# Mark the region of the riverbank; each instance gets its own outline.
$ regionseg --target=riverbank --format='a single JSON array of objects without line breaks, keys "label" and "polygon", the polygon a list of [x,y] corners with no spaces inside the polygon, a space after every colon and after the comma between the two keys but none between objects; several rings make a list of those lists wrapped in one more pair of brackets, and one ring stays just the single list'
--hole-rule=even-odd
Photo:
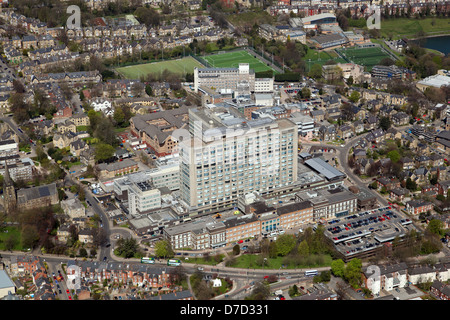
[{"label": "riverbank", "polygon": [[411,40],[427,50],[427,51],[446,56],[444,55],[450,54],[450,34],[448,35],[432,36]]}]

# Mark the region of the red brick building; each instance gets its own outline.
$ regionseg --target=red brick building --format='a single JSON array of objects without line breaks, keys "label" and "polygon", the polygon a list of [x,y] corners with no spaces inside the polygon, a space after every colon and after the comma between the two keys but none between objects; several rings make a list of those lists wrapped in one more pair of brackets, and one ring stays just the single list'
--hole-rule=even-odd
[{"label": "red brick building", "polygon": [[433,205],[431,202],[418,200],[412,200],[408,202],[407,201],[405,208],[405,210],[409,213],[414,215],[418,215],[425,212],[434,210],[433,209]]},{"label": "red brick building", "polygon": [[435,280],[432,285],[430,289],[430,293],[441,300],[450,300],[450,286],[438,280]]}]

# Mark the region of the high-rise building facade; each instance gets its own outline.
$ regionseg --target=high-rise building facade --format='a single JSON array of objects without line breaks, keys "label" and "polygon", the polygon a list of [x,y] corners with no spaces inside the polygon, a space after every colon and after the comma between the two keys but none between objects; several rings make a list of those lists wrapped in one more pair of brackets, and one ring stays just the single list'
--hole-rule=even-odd
[{"label": "high-rise building facade", "polygon": [[193,108],[189,110],[189,135],[184,137],[183,142],[179,142],[180,162],[180,186],[181,198],[190,209],[199,213],[204,213],[236,206],[238,197],[254,191],[265,192],[288,185],[295,181],[297,177],[297,157],[298,139],[297,126],[288,119],[274,119],[268,118],[253,120],[247,120],[236,108],[211,105],[205,108]]}]

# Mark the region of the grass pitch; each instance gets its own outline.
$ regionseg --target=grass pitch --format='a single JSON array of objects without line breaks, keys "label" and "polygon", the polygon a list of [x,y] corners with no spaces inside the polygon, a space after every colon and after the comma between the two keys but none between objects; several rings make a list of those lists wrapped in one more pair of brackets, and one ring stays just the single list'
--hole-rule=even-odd
[{"label": "grass pitch", "polygon": [[371,70],[373,66],[379,64],[380,61],[385,58],[391,58],[384,50],[379,47],[359,48],[354,48],[340,49],[339,52],[349,60],[357,64],[363,65],[369,70]]},{"label": "grass pitch", "polygon": [[271,70],[275,73],[277,73],[276,71],[266,64],[246,51],[242,50],[240,51],[236,51],[221,53],[214,54],[200,57],[210,64],[211,67],[222,68],[237,68],[240,63],[249,63],[249,67],[256,72],[262,72],[266,71]]},{"label": "grass pitch", "polygon": [[116,70],[126,78],[129,79],[138,79],[142,76],[153,73],[160,74],[166,69],[171,72],[178,74],[183,75],[187,73],[193,73],[194,67],[204,68],[204,66],[198,61],[191,57],[186,57],[180,59],[163,61],[129,66],[116,68]]},{"label": "grass pitch", "polygon": [[306,67],[307,72],[309,72],[311,68],[314,64],[324,65],[326,63],[331,60],[336,62],[337,63],[344,63],[348,62],[346,60],[339,57],[336,52],[332,51],[320,51],[312,49],[309,49],[307,53],[303,59],[305,61]]}]

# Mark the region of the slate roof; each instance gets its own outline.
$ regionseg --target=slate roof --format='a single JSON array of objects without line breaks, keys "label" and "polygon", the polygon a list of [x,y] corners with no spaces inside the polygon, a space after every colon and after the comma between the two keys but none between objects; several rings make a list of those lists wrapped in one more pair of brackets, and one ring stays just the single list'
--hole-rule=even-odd
[{"label": "slate roof", "polygon": [[157,126],[152,124],[147,123],[147,121],[151,121],[157,119],[162,118],[167,121],[170,125],[175,127],[179,129],[188,123],[182,120],[182,115],[188,114],[188,106],[182,106],[182,107],[175,109],[160,112],[141,115],[138,115],[132,118],[132,121],[136,130],[145,132],[149,137],[154,138],[156,137],[161,144],[163,142],[171,135],[172,131],[163,130],[163,128]]},{"label": "slate roof", "polygon": [[52,183],[52,184],[35,187],[17,190],[17,201],[20,205],[20,203],[25,203],[29,201],[44,197],[56,195],[57,193],[56,183]]}]

